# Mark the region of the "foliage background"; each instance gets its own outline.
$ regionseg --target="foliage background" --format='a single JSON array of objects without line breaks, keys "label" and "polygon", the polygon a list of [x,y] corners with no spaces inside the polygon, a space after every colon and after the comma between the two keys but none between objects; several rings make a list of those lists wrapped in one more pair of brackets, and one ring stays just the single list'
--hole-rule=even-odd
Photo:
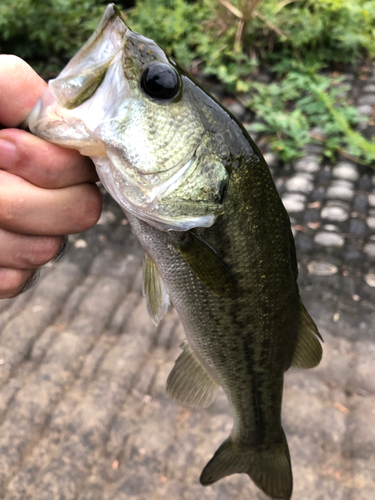
[{"label": "foliage background", "polygon": [[[258,117],[256,126],[276,152],[286,161],[298,157],[309,142],[318,140],[324,144],[324,154],[331,158],[339,152],[371,165],[375,159],[375,143],[365,139],[353,129],[361,118],[349,100],[349,88],[341,74],[349,71],[360,78],[363,65],[372,66],[375,55],[375,0],[135,0],[124,0],[117,3],[132,28],[157,41],[165,50],[194,72],[199,71],[218,79]],[[95,28],[107,2],[95,0],[2,0],[0,7],[0,52],[16,54],[28,61],[37,71],[47,77],[54,76],[86,40]]]}]

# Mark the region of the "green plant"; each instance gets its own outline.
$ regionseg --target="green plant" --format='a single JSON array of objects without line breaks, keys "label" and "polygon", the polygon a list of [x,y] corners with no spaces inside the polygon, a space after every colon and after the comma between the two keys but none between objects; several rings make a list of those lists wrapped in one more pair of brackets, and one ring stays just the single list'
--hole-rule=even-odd
[{"label": "green plant", "polygon": [[358,121],[358,116],[356,116],[351,107],[346,108],[346,114],[341,110],[337,110],[334,102],[326,92],[317,86],[312,85],[313,90],[324,104],[332,116],[334,124],[344,136],[347,139],[348,151],[353,157],[360,157],[356,159],[360,161],[361,156],[363,159],[362,163],[371,164],[375,161],[375,142],[366,140],[362,135],[352,129],[350,120],[355,116],[355,120]]},{"label": "green plant", "polygon": [[132,29],[158,42],[166,51],[168,55],[172,55],[184,65],[189,66],[196,56],[194,52],[194,49],[200,28],[200,24],[208,17],[209,11],[199,2],[188,2],[185,0],[139,0],[135,9],[129,11],[126,16]]},{"label": "green plant", "polygon": [[[340,79],[321,72],[335,65],[356,61],[362,56],[375,57],[375,47],[373,43],[375,32],[375,2],[367,0],[198,0],[192,3],[185,0],[172,0],[162,1],[138,0],[136,8],[129,15],[129,21],[135,28],[160,42],[172,55],[188,64],[195,59],[207,75],[213,75],[225,84],[228,90],[239,95],[243,103],[262,119],[256,126],[272,147],[286,161],[300,156],[308,143],[319,141],[324,145],[324,155],[331,158],[339,151],[368,163],[374,160],[373,145],[352,129],[359,121],[358,111],[347,103],[347,90]],[[256,81],[258,68],[265,68],[273,74],[273,84],[264,84]],[[322,131],[318,135],[310,131],[317,127]]]},{"label": "green plant", "polygon": [[103,6],[99,0],[3,0],[0,4],[0,52],[14,53],[31,63],[37,71],[44,74],[58,72],[88,38],[96,27],[103,10]]},{"label": "green plant", "polygon": [[[358,113],[347,101],[347,94],[341,80],[331,74],[348,63],[354,66],[365,57],[371,60],[375,57],[375,0],[136,0],[136,7],[124,11],[131,28],[157,41],[166,51],[195,72],[199,70],[220,80],[230,92],[237,94],[244,103],[262,119],[257,128],[284,160],[296,158],[312,140],[324,144],[324,154],[330,158],[338,151],[368,163],[374,161],[374,144],[364,139],[354,128],[359,119]],[[95,28],[104,8],[104,0],[3,0],[0,4],[0,50],[22,56],[45,76],[53,76],[87,39]],[[257,82],[259,73],[265,70],[272,76],[272,84]],[[123,0],[119,6],[126,7],[133,0]],[[310,132],[318,125],[320,134]]]},{"label": "green plant", "polygon": [[323,65],[334,62],[346,63],[366,52],[372,57],[375,56],[375,46],[373,42],[375,33],[375,3],[371,0],[263,0],[259,1],[255,0],[202,0],[204,4],[209,6],[216,21],[212,25],[217,34],[221,26],[225,26],[225,38],[234,45],[238,32],[232,29],[242,21],[246,22],[241,34],[241,46],[245,53],[257,52],[261,60],[266,62],[278,60],[288,56],[304,62],[306,57]]},{"label": "green plant", "polygon": [[[273,149],[278,152],[282,159],[287,160],[298,158],[306,145],[311,142],[321,142],[324,147],[323,152],[326,157],[332,157],[335,153],[339,152],[352,156],[362,157],[366,163],[375,160],[375,144],[370,143],[351,128],[359,122],[359,115],[357,109],[347,104],[347,97],[348,87],[344,85],[343,78],[318,75],[314,72],[291,71],[283,78],[271,84],[253,83],[248,94],[242,98],[244,104],[251,108],[261,120],[251,130],[262,132]],[[317,127],[320,133],[310,132]]]}]

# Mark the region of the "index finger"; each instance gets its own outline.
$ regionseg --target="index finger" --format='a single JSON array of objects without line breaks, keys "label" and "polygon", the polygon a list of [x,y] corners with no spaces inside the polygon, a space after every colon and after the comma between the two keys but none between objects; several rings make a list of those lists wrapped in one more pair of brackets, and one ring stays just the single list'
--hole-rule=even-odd
[{"label": "index finger", "polygon": [[0,55],[0,123],[7,127],[17,127],[26,117],[45,90],[47,85],[41,77],[24,61],[16,56],[10,55]]},{"label": "index finger", "polygon": [[[5,140],[12,144],[15,148],[15,153],[11,160],[0,149],[0,168],[19,176],[38,186],[48,188],[58,188],[86,182],[97,182],[98,178],[92,162],[88,158],[81,156],[78,152],[54,145],[23,131],[9,129],[0,131],[0,141]],[[48,86],[27,63],[18,57],[10,55],[0,55],[0,123],[8,127],[13,127],[18,125],[24,120]]]}]

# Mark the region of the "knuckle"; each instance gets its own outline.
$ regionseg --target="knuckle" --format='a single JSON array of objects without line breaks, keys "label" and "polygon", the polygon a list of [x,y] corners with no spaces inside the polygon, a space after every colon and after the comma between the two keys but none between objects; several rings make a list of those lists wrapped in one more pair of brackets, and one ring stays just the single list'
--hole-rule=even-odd
[{"label": "knuckle", "polygon": [[54,258],[59,251],[64,242],[64,237],[56,236],[57,237],[51,236],[42,236],[34,238],[34,242],[27,257],[28,262],[34,267],[39,267],[45,264]]},{"label": "knuckle", "polygon": [[25,201],[23,183],[21,179],[9,173],[0,171],[0,184],[1,188],[0,197],[0,219],[6,226],[13,225],[15,220],[25,211]]},{"label": "knuckle", "polygon": [[81,202],[81,207],[79,220],[79,224],[80,228],[78,232],[86,230],[96,224],[99,219],[101,214],[103,201],[100,192],[98,188],[95,184],[87,184],[86,189],[85,196],[82,197]]},{"label": "knuckle", "polygon": [[13,202],[4,197],[0,205],[0,219],[4,227],[14,227],[16,223],[17,219],[18,210],[16,202]]},{"label": "knuckle", "polygon": [[16,269],[0,268],[0,298],[13,298],[21,292],[28,281],[32,276],[34,272],[33,270],[22,270]]}]

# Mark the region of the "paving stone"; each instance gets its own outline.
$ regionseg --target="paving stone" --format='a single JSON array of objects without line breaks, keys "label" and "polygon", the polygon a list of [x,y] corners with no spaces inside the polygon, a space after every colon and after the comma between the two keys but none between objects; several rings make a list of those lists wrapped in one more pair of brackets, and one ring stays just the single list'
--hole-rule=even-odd
[{"label": "paving stone", "polygon": [[116,216],[112,211],[108,210],[103,210],[100,218],[97,223],[97,224],[102,225],[110,224],[116,222]]},{"label": "paving stone", "polygon": [[333,221],[344,221],[348,219],[349,218],[349,214],[348,210],[345,210],[342,206],[336,205],[331,204],[324,207],[321,212],[321,215],[323,219],[327,219]]},{"label": "paving stone", "polygon": [[303,148],[304,153],[307,155],[312,156],[316,156],[318,157],[322,155],[324,151],[324,148],[323,143],[313,142],[311,142],[306,144]]},{"label": "paving stone", "polygon": [[359,98],[358,103],[360,106],[367,105],[373,106],[375,103],[375,94],[370,94],[368,95],[364,95]]},{"label": "paving stone", "polygon": [[365,93],[375,93],[375,85],[373,84],[368,84],[366,85],[365,85],[362,91]]},{"label": "paving stone", "polygon": [[351,82],[356,79],[356,76],[354,74],[350,73],[344,73],[343,75],[342,73],[343,80],[346,82]]},{"label": "paving stone", "polygon": [[314,236],[314,241],[319,244],[326,247],[340,247],[344,245],[344,238],[339,234],[332,232],[324,231],[320,231]]},{"label": "paving stone", "polygon": [[333,167],[332,172],[333,177],[350,181],[357,181],[359,177],[359,173],[356,167],[353,163],[347,162],[340,162],[335,166]]},{"label": "paving stone", "polygon": [[358,112],[362,115],[368,116],[366,115],[371,115],[373,108],[373,106],[368,104],[364,104],[357,107]]},{"label": "paving stone", "polygon": [[302,194],[296,193],[286,193],[282,198],[283,203],[288,212],[300,212],[304,210],[306,197]]},{"label": "paving stone", "polygon": [[241,120],[243,119],[246,113],[246,109],[242,104],[237,101],[233,100],[225,103],[226,108],[238,119]]},{"label": "paving stone", "polygon": [[334,232],[339,233],[340,231],[340,230],[339,226],[332,224],[326,224],[322,226],[322,229],[330,232]]},{"label": "paving stone", "polygon": [[272,168],[276,167],[280,163],[279,159],[277,155],[273,153],[268,152],[263,155],[266,162],[269,167]]},{"label": "paving stone", "polygon": [[375,258],[375,243],[367,243],[364,247],[364,251],[369,257],[374,258]]},{"label": "paving stone", "polygon": [[341,180],[334,180],[331,184],[327,191],[326,195],[328,199],[338,199],[349,200],[353,198],[354,194],[353,188],[353,184],[347,181]]},{"label": "paving stone", "polygon": [[306,156],[298,160],[295,164],[295,170],[298,172],[306,172],[313,173],[317,172],[320,168],[320,166],[318,160],[316,156],[310,155],[311,156]]},{"label": "paving stone", "polygon": [[311,174],[305,173],[300,173],[290,178],[285,184],[287,191],[295,191],[305,193],[307,194],[313,190],[313,184],[311,181]]},{"label": "paving stone", "polygon": [[369,194],[368,199],[369,204],[371,207],[375,207],[375,191],[373,191]]},{"label": "paving stone", "polygon": [[375,273],[369,273],[365,275],[364,278],[367,284],[372,287],[375,287]]},{"label": "paving stone", "polygon": [[315,126],[317,127],[313,127],[310,131],[310,133],[317,136],[322,137],[324,138],[325,136],[323,129],[321,127]]},{"label": "paving stone", "polygon": [[338,272],[338,267],[328,262],[322,261],[311,261],[307,266],[310,273],[319,276],[327,276],[335,274]]}]

